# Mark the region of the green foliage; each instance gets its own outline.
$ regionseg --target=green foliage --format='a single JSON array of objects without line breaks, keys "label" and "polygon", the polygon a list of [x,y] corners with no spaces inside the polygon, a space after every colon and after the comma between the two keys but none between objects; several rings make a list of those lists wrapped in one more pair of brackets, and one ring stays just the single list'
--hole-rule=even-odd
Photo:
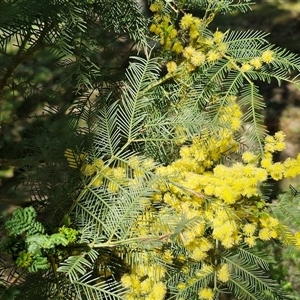
[{"label": "green foliage", "polygon": [[[0,60],[6,62],[1,72],[0,96],[6,103],[25,102],[35,94],[51,105],[62,97],[67,99],[58,107],[48,107],[44,115],[37,117],[20,144],[6,140],[0,154],[5,163],[15,162],[23,171],[22,185],[29,188],[31,206],[16,209],[4,225],[5,231],[1,251],[10,254],[14,267],[2,262],[1,275],[11,270],[3,283],[0,299],[79,299],[144,299],[151,300],[174,299],[220,300],[227,292],[240,300],[257,299],[265,300],[289,298],[270,277],[268,266],[272,261],[255,248],[256,242],[266,243],[274,240],[296,249],[300,247],[299,220],[294,201],[289,194],[282,194],[274,204],[267,203],[262,187],[269,178],[293,177],[300,173],[300,156],[278,164],[273,162],[273,154],[284,149],[284,133],[268,136],[263,121],[264,103],[256,81],[288,81],[300,87],[297,77],[291,77],[291,72],[300,72],[300,57],[267,42],[265,33],[228,31],[224,33],[213,29],[213,20],[216,13],[244,12],[250,8],[250,1],[151,1],[150,6],[153,15],[147,19],[135,1],[107,1],[97,0],[75,1],[18,1],[4,1],[0,7],[6,13],[0,17]],[[29,65],[44,61],[43,57],[48,58],[47,67],[53,82],[48,85],[43,79],[25,74]],[[281,222],[283,215],[292,223]]]},{"label": "green foliage", "polygon": [[20,235],[24,233],[30,235],[39,234],[43,234],[45,230],[44,229],[43,225],[35,220],[37,214],[33,207],[28,207],[23,209],[21,208],[16,209],[13,213],[13,215],[11,219],[7,221],[6,220],[5,226],[9,233],[9,235]]}]

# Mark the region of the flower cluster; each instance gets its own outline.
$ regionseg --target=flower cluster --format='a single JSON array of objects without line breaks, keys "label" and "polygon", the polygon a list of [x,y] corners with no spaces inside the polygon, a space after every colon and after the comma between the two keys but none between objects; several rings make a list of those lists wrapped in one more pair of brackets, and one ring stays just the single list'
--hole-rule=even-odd
[{"label": "flower cluster", "polygon": [[[272,136],[266,136],[263,157],[246,150],[243,154],[241,162],[235,161],[227,163],[219,163],[222,157],[232,155],[238,151],[238,144],[234,138],[235,131],[239,129],[240,124],[234,119],[240,119],[241,114],[235,97],[231,97],[227,106],[223,107],[224,116],[220,116],[226,126],[214,136],[195,136],[190,145],[182,145],[179,158],[167,166],[160,166],[156,168],[156,174],[166,180],[158,182],[156,187],[158,191],[153,197],[153,206],[140,216],[133,228],[133,235],[148,236],[153,234],[166,233],[163,245],[168,245],[174,239],[180,246],[180,250],[168,248],[168,258],[161,257],[164,263],[157,263],[156,268],[164,268],[163,275],[156,280],[163,280],[166,272],[164,265],[173,262],[180,262],[181,266],[179,273],[188,278],[185,282],[179,282],[177,286],[177,292],[183,295],[186,290],[204,277],[213,275],[222,284],[230,280],[231,273],[230,266],[225,263],[215,262],[214,258],[221,252],[243,244],[254,247],[258,241],[267,241],[273,239],[278,239],[284,241],[283,233],[284,227],[270,212],[261,192],[262,185],[270,177],[277,179],[300,174],[300,155],[295,159],[288,158],[284,163],[273,163],[272,158],[273,152],[284,150],[284,135],[281,131]],[[129,274],[124,275],[123,280],[135,276],[137,286],[130,285],[130,290],[127,299],[132,299],[133,291],[141,293],[142,286],[148,284],[150,271],[142,271],[145,266],[143,261]],[[198,291],[198,299],[213,299],[214,291],[209,284],[204,287],[203,283]],[[156,252],[164,253],[166,246],[156,246]],[[294,244],[299,246],[300,234],[296,232]],[[198,270],[191,270],[192,263],[199,264]],[[181,219],[184,224],[193,224],[180,227],[178,223]],[[152,280],[152,292],[157,281]],[[135,299],[143,299],[140,293]],[[153,299],[149,296],[144,299]],[[154,208],[160,206],[159,210]]]},{"label": "flower cluster", "polygon": [[[171,52],[171,56],[176,57],[176,61],[181,61],[186,65],[189,72],[202,65],[206,62],[213,63],[219,60],[226,51],[227,49],[227,44],[223,41],[225,34],[218,30],[209,35],[207,30],[208,20],[203,19],[196,17],[189,13],[185,13],[178,25],[175,25],[176,21],[172,20],[172,16],[168,13],[164,12],[163,8],[163,4],[161,1],[157,1],[150,6],[150,10],[154,13],[153,21],[150,27],[150,31],[160,38],[160,43],[165,51]],[[173,61],[167,63],[167,68],[169,72],[174,72],[177,68],[177,64]]]}]

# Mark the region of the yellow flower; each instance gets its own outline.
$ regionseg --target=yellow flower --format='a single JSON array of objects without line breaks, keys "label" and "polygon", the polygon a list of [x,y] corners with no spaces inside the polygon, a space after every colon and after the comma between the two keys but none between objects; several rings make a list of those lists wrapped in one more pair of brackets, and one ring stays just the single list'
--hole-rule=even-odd
[{"label": "yellow flower", "polygon": [[256,229],[256,226],[254,224],[248,223],[244,225],[243,230],[245,235],[250,236],[254,234]]},{"label": "yellow flower", "polygon": [[204,64],[205,60],[205,56],[202,52],[198,51],[194,53],[193,53],[191,57],[191,63],[195,66],[199,66],[203,64]]},{"label": "yellow flower", "polygon": [[92,185],[92,186],[97,187],[102,186],[103,184],[103,177],[104,176],[99,175],[95,176],[95,178],[93,178]]},{"label": "yellow flower", "polygon": [[171,61],[166,64],[166,65],[168,73],[172,73],[176,71],[177,69],[177,64],[173,61]]},{"label": "yellow flower", "polygon": [[197,39],[199,36],[199,32],[198,28],[194,25],[191,25],[189,33],[190,38],[193,40]]},{"label": "yellow flower", "polygon": [[207,253],[202,251],[200,248],[196,247],[192,253],[191,256],[191,258],[195,260],[196,261],[200,261],[207,257]]},{"label": "yellow flower", "polygon": [[162,282],[158,282],[154,284],[153,289],[150,295],[154,296],[153,297],[153,299],[158,300],[163,300],[165,298],[166,292],[166,287],[164,283]]},{"label": "yellow flower", "polygon": [[207,54],[207,60],[210,62],[214,62],[220,59],[221,58],[220,53],[213,50],[210,50]]},{"label": "yellow flower", "polygon": [[265,240],[270,240],[271,238],[270,230],[268,228],[264,228],[259,231],[259,235],[258,237],[262,240],[267,241]]},{"label": "yellow flower", "polygon": [[214,296],[213,290],[210,288],[203,288],[201,289],[200,289],[198,293],[199,299],[204,300],[213,300]]},{"label": "yellow flower", "polygon": [[174,43],[172,49],[172,51],[178,54],[182,53],[183,49],[183,48],[182,44],[178,41]]},{"label": "yellow flower", "polygon": [[256,237],[252,236],[251,236],[244,238],[244,242],[250,247],[254,247],[256,244]]},{"label": "yellow flower", "polygon": [[148,278],[146,279],[141,282],[141,292],[144,293],[148,293],[152,290],[153,286],[153,285],[150,279]]},{"label": "yellow flower", "polygon": [[262,53],[261,60],[266,63],[272,63],[274,60],[274,53],[273,51],[268,49],[269,50],[266,50]]},{"label": "yellow flower", "polygon": [[262,65],[261,58],[257,57],[252,59],[251,59],[249,63],[253,66],[256,70],[261,68]]},{"label": "yellow flower", "polygon": [[150,10],[153,12],[161,12],[163,8],[163,3],[161,2],[156,2],[150,5]]},{"label": "yellow flower", "polygon": [[256,155],[249,151],[247,151],[243,153],[242,158],[245,163],[253,163],[257,161],[257,155]]},{"label": "yellow flower", "polygon": [[173,28],[169,33],[169,35],[168,35],[170,39],[174,39],[177,35],[177,30]]},{"label": "yellow flower", "polygon": [[186,284],[182,282],[181,282],[177,285],[177,289],[180,290],[184,290],[186,288]]},{"label": "yellow flower", "polygon": [[251,70],[252,68],[252,67],[249,63],[245,63],[243,64],[242,64],[241,68],[241,72],[247,72]]},{"label": "yellow flower", "polygon": [[228,264],[223,264],[219,270],[218,269],[217,276],[218,278],[221,282],[226,283],[230,278],[230,276]]},{"label": "yellow flower", "polygon": [[82,173],[87,176],[92,176],[97,170],[97,168],[92,164],[86,164],[88,165],[83,165],[81,169]]},{"label": "yellow flower", "polygon": [[219,43],[217,48],[219,52],[224,53],[226,52],[228,48],[228,44],[224,42],[220,43]]},{"label": "yellow flower", "polygon": [[213,39],[216,44],[218,44],[222,42],[224,37],[224,33],[223,33],[220,31],[216,31],[213,35]]},{"label": "yellow flower", "polygon": [[284,165],[279,162],[276,163],[271,166],[270,166],[269,170],[271,177],[275,180],[279,180],[283,178],[284,166]]},{"label": "yellow flower", "polygon": [[153,23],[152,23],[149,30],[150,30],[150,32],[156,33],[157,29],[157,25]]},{"label": "yellow flower", "polygon": [[189,47],[184,48],[183,52],[183,56],[186,58],[190,59],[194,53],[196,53],[195,47],[194,49],[192,46],[187,46]]},{"label": "yellow flower", "polygon": [[166,250],[163,255],[163,260],[167,263],[172,263],[174,257],[171,250]]},{"label": "yellow flower", "polygon": [[180,25],[181,29],[185,30],[189,28],[194,22],[194,18],[192,14],[185,14],[182,18],[180,22]]}]

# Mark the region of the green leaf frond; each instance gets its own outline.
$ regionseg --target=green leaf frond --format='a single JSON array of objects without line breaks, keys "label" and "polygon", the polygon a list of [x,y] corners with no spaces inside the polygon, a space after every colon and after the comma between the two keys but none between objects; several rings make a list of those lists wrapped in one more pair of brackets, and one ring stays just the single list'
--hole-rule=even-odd
[{"label": "green leaf frond", "polygon": [[70,282],[73,283],[79,279],[81,275],[82,276],[88,273],[88,270],[91,270],[93,266],[93,262],[97,259],[98,255],[98,253],[93,249],[91,249],[87,252],[85,252],[80,255],[76,256],[69,256],[65,261],[61,263],[59,269],[58,267],[57,272],[61,272],[66,274],[65,275],[69,277]]},{"label": "green leaf frond", "polygon": [[231,1],[229,0],[221,1],[215,0],[211,1],[207,0],[204,1],[200,0],[191,0],[187,1],[182,2],[189,8],[205,10],[209,12],[211,11],[215,13],[231,13],[235,11],[238,11],[245,12],[251,9],[251,5],[255,4],[253,3],[255,2],[250,2],[250,0],[240,0],[236,2]]},{"label": "green leaf frond", "polygon": [[154,87],[159,77],[160,68],[158,60],[149,58],[145,59],[137,57],[134,57],[134,62],[130,63],[128,70],[127,68],[126,76],[128,83],[124,82],[124,90],[121,104],[122,106],[122,110],[120,110],[122,114],[119,119],[119,124],[122,136],[130,143],[136,139],[140,135],[144,125],[144,121],[150,108],[153,104],[153,100],[150,92],[152,86]]},{"label": "green leaf frond", "polygon": [[261,47],[265,48],[265,45],[269,43],[267,41],[265,38],[270,34],[260,31],[246,30],[248,31],[230,31],[225,34],[224,41],[227,43],[228,47],[227,53],[234,59],[241,58],[245,58],[249,59],[258,56],[261,52]]},{"label": "green leaf frond", "polygon": [[113,280],[109,280],[103,281],[101,279],[90,278],[92,273],[88,273],[82,277],[78,281],[74,282],[74,286],[77,292],[78,299],[83,300],[105,299],[110,300],[115,300],[119,299],[120,300],[124,299],[124,295],[126,291],[124,287],[119,283]]},{"label": "green leaf frond", "polygon": [[263,146],[262,141],[266,134],[266,129],[263,125],[263,117],[261,112],[265,107],[265,105],[262,97],[259,93],[258,88],[253,84],[248,84],[250,85],[245,85],[241,91],[241,95],[239,100],[240,106],[246,109],[243,115],[243,121],[247,124],[247,128],[245,131],[246,136],[249,142],[249,145],[254,145],[255,148],[259,147],[259,150],[262,154],[263,150]]},{"label": "green leaf frond", "polygon": [[269,278],[267,273],[261,268],[265,264],[261,265],[263,261],[259,256],[258,263],[253,264],[253,259],[257,254],[252,253],[248,253],[245,251],[240,251],[236,253],[232,252],[223,253],[222,260],[228,264],[230,272],[230,280],[226,283],[229,289],[238,299],[245,300],[258,300],[256,299],[267,300],[271,299],[278,300],[289,299],[280,289],[279,285],[273,280]]},{"label": "green leaf frond", "polygon": [[282,236],[284,244],[292,246],[295,245],[296,241],[295,236],[291,232],[291,226],[295,230],[300,231],[300,221],[299,195],[294,196],[289,192],[287,193],[283,193],[279,195],[278,199],[278,203],[271,205],[271,210],[275,217],[283,221],[279,229],[281,237]]},{"label": "green leaf frond", "polygon": [[44,229],[43,225],[35,220],[36,216],[36,212],[33,207],[30,206],[23,209],[21,208],[16,209],[13,213],[13,215],[11,219],[5,222],[5,226],[8,231],[9,231],[10,235],[19,235],[25,232],[30,235],[44,233],[45,229]]}]

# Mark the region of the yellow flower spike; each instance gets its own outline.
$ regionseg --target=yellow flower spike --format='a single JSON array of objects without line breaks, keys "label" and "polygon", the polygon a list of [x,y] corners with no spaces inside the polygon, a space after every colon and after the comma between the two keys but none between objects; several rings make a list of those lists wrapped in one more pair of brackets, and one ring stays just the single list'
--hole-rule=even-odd
[{"label": "yellow flower spike", "polygon": [[173,28],[173,30],[172,28],[168,35],[170,39],[174,39],[177,35],[177,30]]},{"label": "yellow flower spike", "polygon": [[103,177],[102,175],[98,175],[93,179],[92,186],[97,187],[102,186],[103,184]]},{"label": "yellow flower spike", "polygon": [[274,53],[273,51],[268,49],[269,50],[266,50],[262,53],[261,60],[266,63],[268,64],[273,62],[274,60]]},{"label": "yellow flower spike", "polygon": [[81,172],[86,176],[92,176],[97,170],[97,168],[92,164],[85,164],[87,165],[83,165],[81,168]]}]

